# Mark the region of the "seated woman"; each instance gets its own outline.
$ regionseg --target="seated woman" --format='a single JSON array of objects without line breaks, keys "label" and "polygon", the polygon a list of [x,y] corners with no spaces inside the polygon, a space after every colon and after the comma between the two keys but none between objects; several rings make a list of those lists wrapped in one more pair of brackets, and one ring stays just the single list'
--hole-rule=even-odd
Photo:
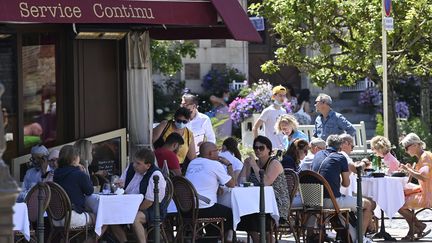
[{"label": "seated woman", "polygon": [[298,129],[299,124],[294,116],[286,114],[287,115],[281,115],[277,120],[275,126],[275,130],[277,133],[282,132],[284,135],[284,139],[283,144],[285,145],[285,149],[288,149],[292,141],[296,139],[302,139],[308,142],[309,140],[307,135],[300,131]]},{"label": "seated woman", "polygon": [[[70,199],[72,206],[72,211],[70,227],[76,227],[94,224],[95,220],[94,214],[85,211],[85,197],[91,195],[93,192],[93,186],[88,175],[85,172],[85,168],[80,163],[79,151],[73,145],[64,145],[60,151],[58,161],[58,167],[54,172],[54,182],[58,183],[66,192]],[[62,221],[58,223],[62,226]]]},{"label": "seated woman", "polygon": [[432,153],[428,151],[424,151],[425,147],[425,143],[414,133],[410,133],[401,141],[401,145],[405,148],[406,153],[419,159],[414,168],[409,164],[401,164],[400,168],[408,173],[410,177],[417,179],[419,183],[417,190],[412,190],[410,195],[405,194],[405,203],[401,209],[399,209],[399,213],[405,218],[409,226],[409,233],[402,239],[416,239],[421,238],[431,232],[431,230],[424,232],[426,224],[419,221],[411,209],[415,209],[428,208],[432,207],[432,172],[431,174],[432,166]]},{"label": "seated woman", "polygon": [[165,140],[171,133],[175,132],[181,135],[185,143],[178,149],[177,155],[180,165],[184,167],[183,163],[187,157],[189,161],[193,160],[196,156],[196,152],[194,138],[192,131],[185,126],[190,120],[191,116],[191,112],[186,107],[181,107],[175,112],[173,121],[169,121],[165,120],[161,122],[158,126],[153,129],[153,136],[152,140],[155,150],[163,145]]},{"label": "seated woman", "polygon": [[[253,146],[255,155],[258,159],[256,160],[250,157],[245,160],[243,169],[240,174],[240,180],[247,180],[256,184],[260,184],[259,170],[264,170],[263,184],[266,186],[272,186],[274,190],[276,200],[279,211],[280,220],[283,221],[288,219],[289,204],[290,204],[288,188],[283,168],[281,164],[278,160],[271,156],[272,148],[272,142],[266,137],[262,136],[258,136],[254,139]],[[258,214],[253,214],[251,215],[243,216],[237,228],[241,230],[246,230],[252,237],[254,242],[259,242],[259,218]],[[270,220],[266,220],[266,224],[270,222]],[[270,225],[265,228],[269,229]]]},{"label": "seated woman", "polygon": [[[237,185],[239,175],[243,167],[243,163],[241,161],[241,156],[240,152],[238,148],[238,141],[233,137],[228,137],[223,141],[221,153],[220,151],[219,156],[224,158],[226,159],[232,164],[233,168],[234,176],[234,180]],[[225,167],[227,171],[227,167],[225,166]]]},{"label": "seated woman", "polygon": [[282,160],[281,162],[283,167],[286,168],[291,169],[298,173],[300,172],[300,162],[305,158],[307,154],[309,149],[309,145],[307,141],[302,139],[297,139],[292,142],[287,151],[284,155]]},{"label": "seated woman", "polygon": [[392,174],[393,172],[398,171],[400,163],[397,159],[397,158],[392,155],[391,150],[391,144],[389,140],[385,137],[381,136],[376,136],[371,139],[371,148],[375,155],[376,155],[382,158],[385,165],[389,168],[388,173],[388,174]]}]

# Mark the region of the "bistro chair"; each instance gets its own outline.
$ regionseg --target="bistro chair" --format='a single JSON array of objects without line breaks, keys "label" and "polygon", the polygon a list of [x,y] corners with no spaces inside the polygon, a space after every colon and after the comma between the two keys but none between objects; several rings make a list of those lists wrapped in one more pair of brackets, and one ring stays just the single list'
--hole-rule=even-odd
[{"label": "bistro chair", "polygon": [[48,242],[53,242],[53,239],[57,239],[57,235],[60,235],[61,239],[64,239],[64,242],[68,242],[82,234],[85,234],[87,240],[88,236],[88,231],[95,228],[89,225],[77,227],[71,227],[70,224],[71,219],[72,207],[70,200],[67,194],[61,186],[54,182],[46,182],[50,188],[51,192],[51,199],[48,208],[48,215],[51,226],[51,231],[49,237]]},{"label": "bistro chair", "polygon": [[[44,182],[40,182],[33,186],[27,194],[25,200],[28,210],[28,216],[30,223],[30,242],[37,242],[37,237],[35,229],[37,225],[39,209],[39,191],[43,197],[42,202],[42,206],[43,214],[47,208],[50,201],[51,193],[50,188]],[[20,232],[16,232],[15,235],[18,239],[14,242],[21,242],[25,241],[24,235]]]},{"label": "bistro chair", "polygon": [[[292,202],[298,191],[299,182],[299,178],[297,174],[294,170],[290,169],[284,169],[285,176],[288,188],[290,199],[290,206],[289,215],[290,215],[286,222],[280,224],[278,228],[275,231],[275,236],[276,240],[279,233],[279,240],[281,240],[282,236],[282,235],[287,234],[291,231],[294,237],[296,243],[300,242],[299,241],[298,234],[294,228],[290,218],[291,218]],[[303,208],[299,208],[297,213],[301,213],[302,210],[303,212]],[[297,216],[294,216],[293,219],[297,221]]]},{"label": "bistro chair", "polygon": [[[319,242],[323,242],[324,232],[328,229],[332,229],[344,232],[340,236],[346,235],[346,242],[351,242],[351,238],[349,234],[349,215],[350,209],[340,209],[333,192],[329,184],[324,177],[314,171],[306,170],[300,172],[299,176],[300,188],[300,192],[302,197],[304,210],[301,225],[302,225],[302,229],[303,240],[305,240],[305,229],[314,230],[319,230]],[[331,200],[333,208],[329,209],[323,207],[324,191],[327,191]],[[316,222],[312,225],[308,225],[308,220],[316,217]],[[326,225],[332,225],[329,227]],[[343,222],[340,221],[341,218]]]},{"label": "bistro chair", "polygon": [[[222,243],[224,243],[224,224],[225,218],[221,217],[209,218],[198,218],[199,208],[199,203],[198,194],[190,181],[183,177],[179,176],[176,176],[172,179],[174,187],[174,194],[173,198],[178,211],[178,220],[179,224],[176,238],[183,243],[186,238],[191,238],[192,243],[194,243],[199,238],[216,238],[220,239]],[[206,236],[200,235],[200,232],[208,226],[213,227],[219,231],[219,236]],[[188,237],[187,233],[192,233],[192,235]]]},{"label": "bistro chair", "polygon": [[[167,177],[165,177],[166,182],[166,186],[165,195],[163,199],[160,204],[160,210],[166,212],[167,208],[173,197],[173,185],[171,180]],[[174,237],[170,235],[171,237],[169,238],[166,232],[166,229],[171,225],[167,218],[161,216],[160,232],[162,237],[163,242],[170,243]],[[154,232],[154,227],[153,222],[149,222],[148,224],[147,222],[147,237],[146,237],[148,242],[153,242],[153,238],[148,236],[152,236],[153,230]],[[170,234],[172,231],[171,229]]]}]

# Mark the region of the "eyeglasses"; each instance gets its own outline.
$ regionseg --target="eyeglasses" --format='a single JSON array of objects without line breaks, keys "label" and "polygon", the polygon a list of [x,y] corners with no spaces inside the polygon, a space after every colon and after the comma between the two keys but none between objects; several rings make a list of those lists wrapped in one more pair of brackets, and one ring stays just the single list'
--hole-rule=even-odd
[{"label": "eyeglasses", "polygon": [[253,150],[254,150],[257,151],[255,150],[264,151],[266,147],[263,145],[259,146],[253,146]]},{"label": "eyeglasses", "polygon": [[410,145],[405,146],[405,151],[408,151],[409,147],[413,145],[414,144],[410,144]]},{"label": "eyeglasses", "polygon": [[175,120],[177,123],[181,123],[186,124],[190,121],[186,120],[177,119]]},{"label": "eyeglasses", "polygon": [[322,101],[315,101],[315,104],[322,103]]}]

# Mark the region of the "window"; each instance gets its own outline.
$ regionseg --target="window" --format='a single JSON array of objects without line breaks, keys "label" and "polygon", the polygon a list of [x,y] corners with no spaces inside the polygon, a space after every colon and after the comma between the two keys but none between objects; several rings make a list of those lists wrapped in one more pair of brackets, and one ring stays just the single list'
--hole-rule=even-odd
[{"label": "window", "polygon": [[224,39],[213,39],[215,40],[211,40],[211,47],[220,48],[226,47],[226,40]]},{"label": "window", "polygon": [[199,80],[200,78],[200,64],[193,64],[189,63],[191,64],[185,64],[185,79],[190,80]]},{"label": "window", "polygon": [[214,70],[216,70],[222,73],[223,72],[226,70],[226,64],[224,63],[215,63],[211,65],[211,69]]},{"label": "window", "polygon": [[51,33],[30,33],[22,35],[22,49],[21,54],[22,62],[23,102],[24,148],[31,147],[36,144],[41,143],[45,144],[56,141],[57,137],[57,61],[56,56],[57,48],[57,36]]}]

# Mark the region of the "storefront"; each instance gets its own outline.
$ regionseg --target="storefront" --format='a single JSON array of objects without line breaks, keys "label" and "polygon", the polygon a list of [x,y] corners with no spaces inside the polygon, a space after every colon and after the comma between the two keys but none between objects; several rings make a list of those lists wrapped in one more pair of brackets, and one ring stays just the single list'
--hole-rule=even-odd
[{"label": "storefront", "polygon": [[[4,158],[8,164],[14,158],[28,153],[31,146],[37,143],[42,143],[50,147],[126,127],[131,137],[136,138],[135,144],[147,144],[151,130],[152,118],[148,111],[152,106],[151,96],[130,91],[134,73],[130,71],[131,66],[130,55],[137,55],[127,38],[133,33],[148,33],[152,39],[232,39],[256,42],[262,41],[253,27],[241,5],[236,1],[217,0],[207,1],[160,1],[94,0],[80,1],[66,0],[48,1],[32,0],[24,1],[6,0],[0,2],[0,81],[4,84],[6,91],[2,98],[3,113],[6,118],[7,148]],[[139,104],[140,99],[147,102],[145,108],[131,105],[134,102]],[[146,128],[144,133],[135,129],[141,124]],[[151,79],[141,81],[151,85]],[[145,65],[136,69],[147,69]],[[144,58],[139,55],[135,59]]]}]

